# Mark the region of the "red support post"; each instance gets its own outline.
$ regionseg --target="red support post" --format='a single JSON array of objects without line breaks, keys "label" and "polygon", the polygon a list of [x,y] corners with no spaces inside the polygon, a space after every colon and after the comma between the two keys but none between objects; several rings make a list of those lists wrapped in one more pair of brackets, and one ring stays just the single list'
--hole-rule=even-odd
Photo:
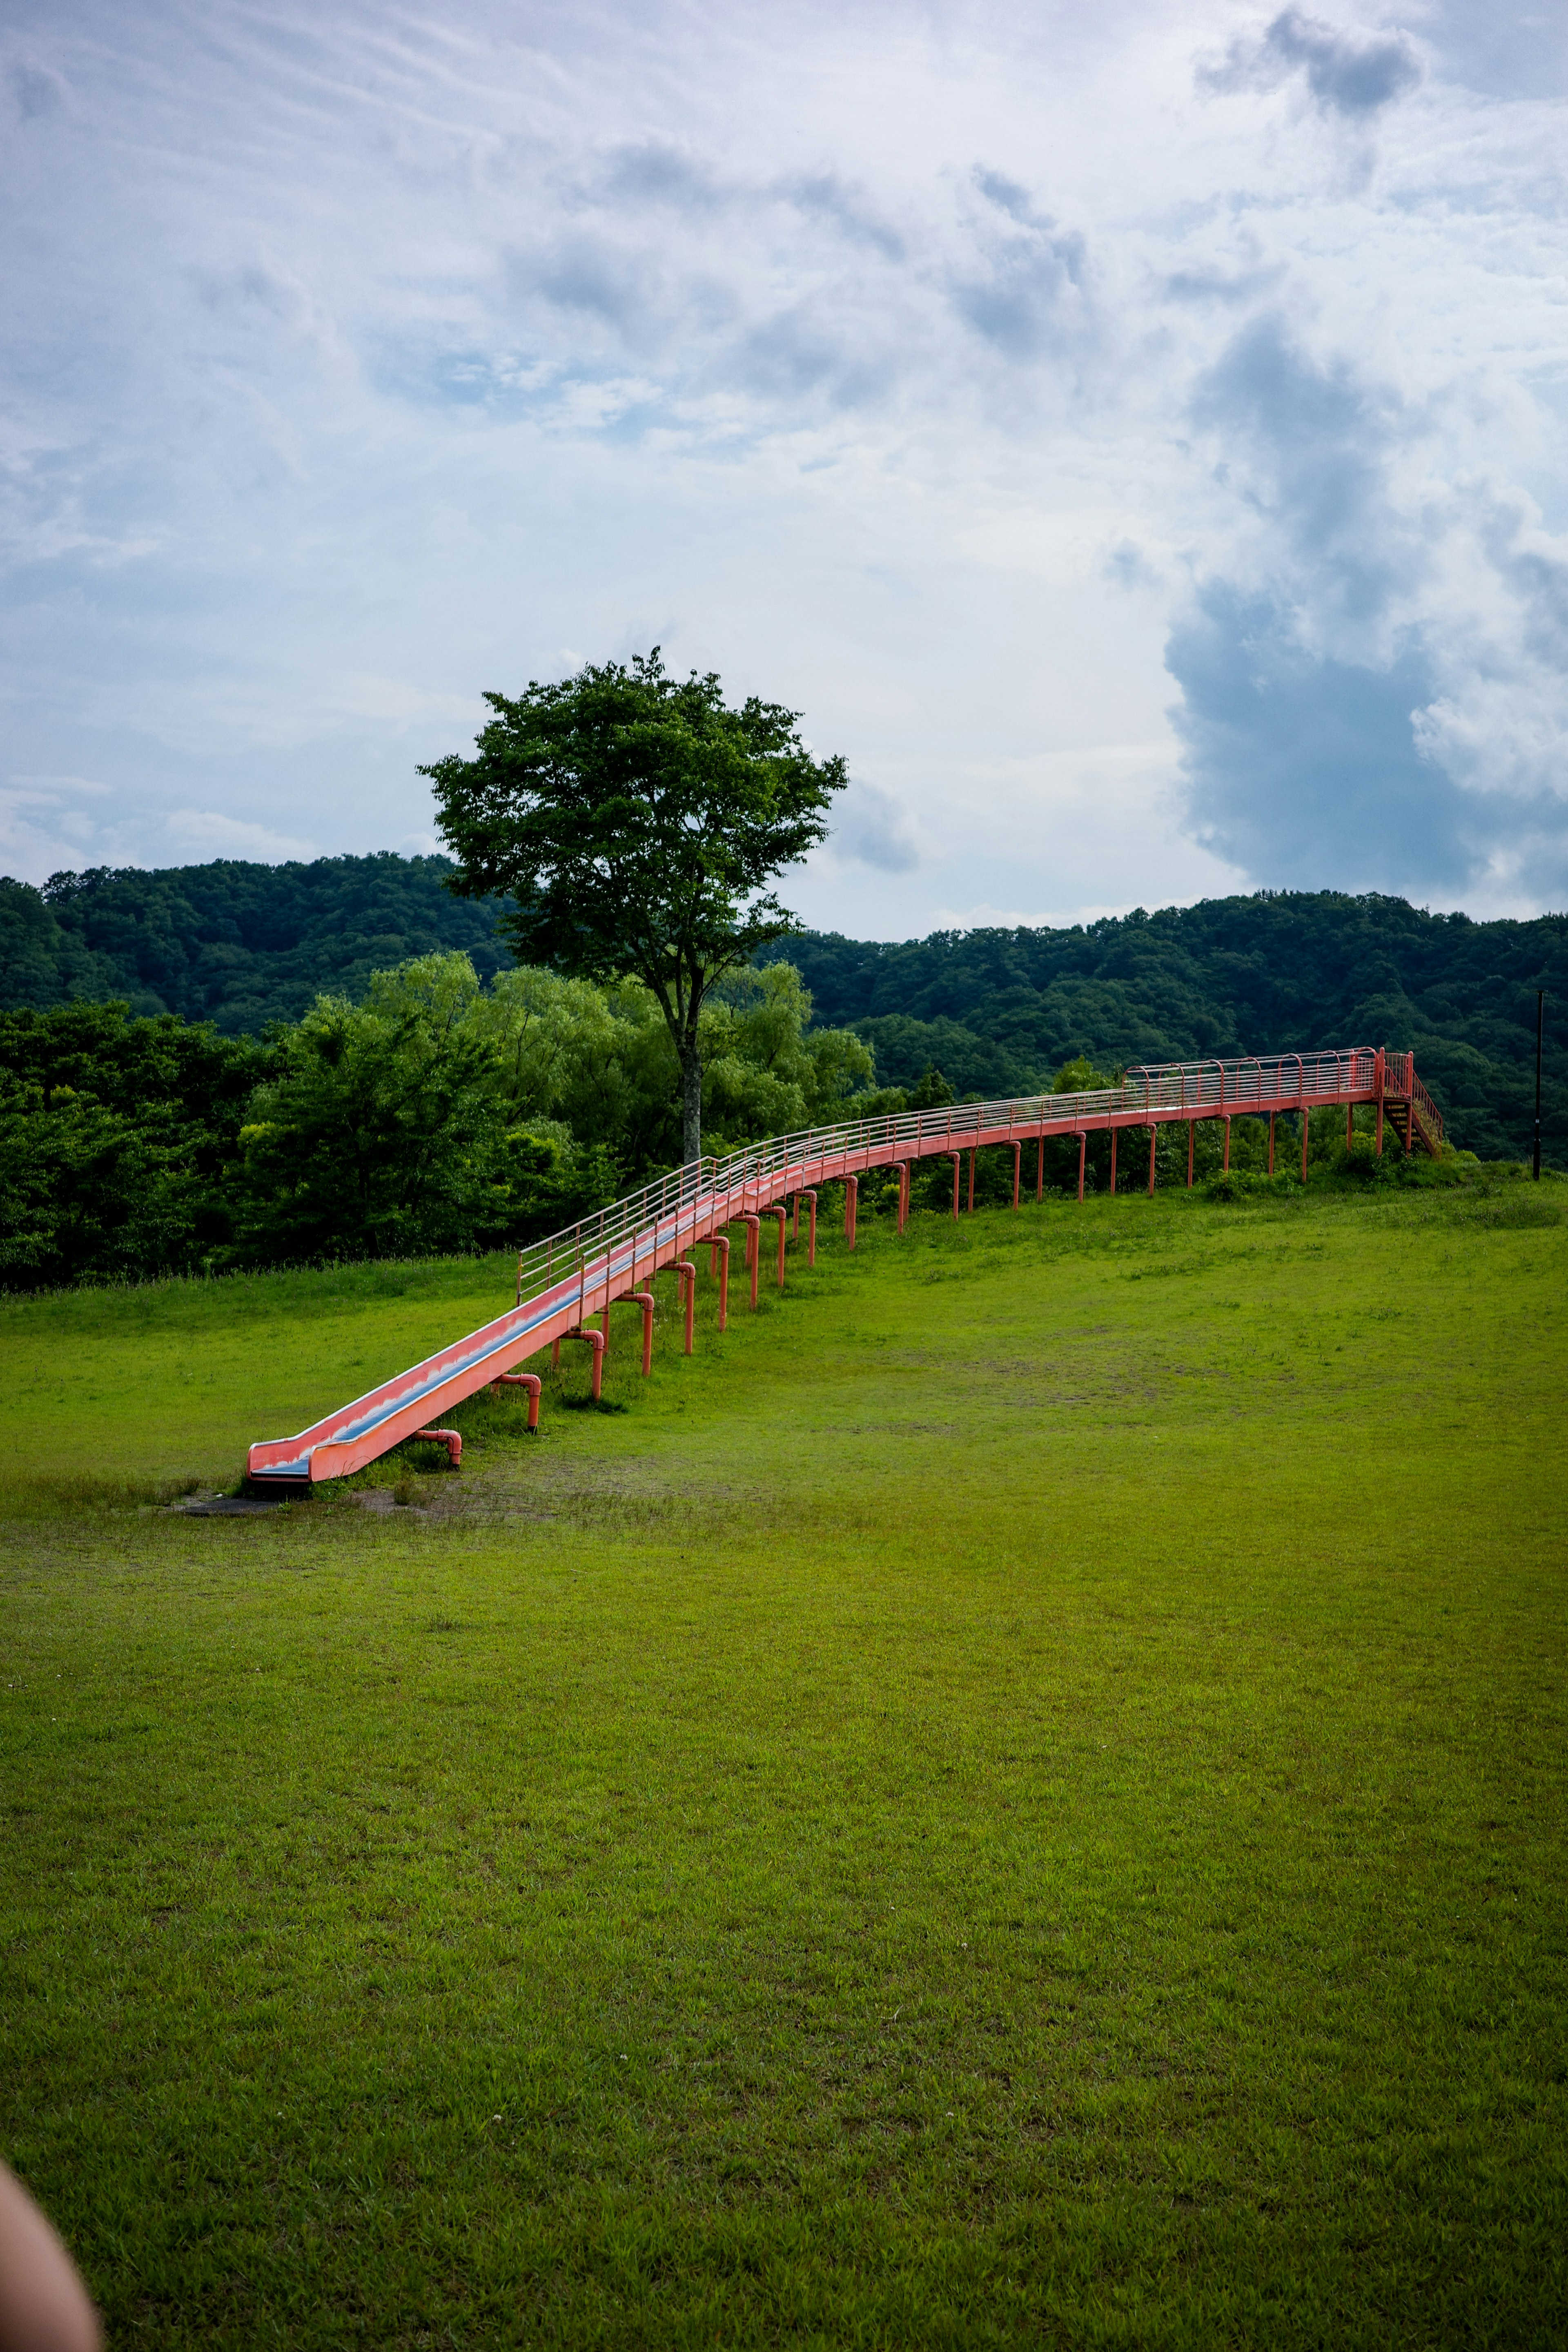
[{"label": "red support post", "polygon": [[636,1304],[642,1308],[643,1321],[642,1372],[643,1377],[651,1376],[654,1307],[654,1299],[652,1292],[633,1292],[627,1294],[627,1303]]},{"label": "red support post", "polygon": [[953,1169],[953,1199],[952,1214],[955,1221],[960,1216],[959,1199],[962,1157],[961,1152],[952,1152]]},{"label": "red support post", "polygon": [[506,1388],[516,1385],[527,1390],[528,1400],[527,1426],[529,1432],[537,1432],[538,1425],[540,1394],[542,1390],[542,1381],[538,1375],[526,1374],[501,1374],[492,1384],[492,1394],[499,1395]]},{"label": "red support post", "polygon": [[845,1192],[844,1229],[848,1248],[852,1251],[855,1247],[858,1199],[858,1178],[852,1174],[844,1177]]},{"label": "red support post", "polygon": [[586,1327],[580,1327],[563,1336],[569,1339],[578,1339],[590,1345],[592,1351],[591,1394],[595,1401],[601,1400],[602,1389],[602,1376],[605,1349],[603,1333]]},{"label": "red support post", "polygon": [[718,1330],[721,1336],[727,1329],[730,1243],[727,1235],[715,1239],[714,1250],[719,1260],[719,1286]]},{"label": "red support post", "polygon": [[782,1205],[764,1213],[778,1218],[777,1273],[777,1286],[781,1292],[785,1286],[785,1263],[787,1211]]},{"label": "red support post", "polygon": [[793,1220],[791,1239],[799,1240],[799,1227],[800,1194],[798,1191],[793,1196]]},{"label": "red support post", "polygon": [[413,1442],[426,1441],[442,1443],[447,1447],[450,1468],[455,1471],[460,1467],[463,1444],[461,1434],[455,1431],[432,1427],[413,1432],[412,1437]]},{"label": "red support post", "polygon": [[1014,1170],[1012,1201],[1012,1207],[1015,1212],[1019,1211],[1021,1176],[1021,1143],[1015,1141],[1012,1146],[1014,1156]]},{"label": "red support post", "polygon": [[696,1272],[695,1261],[676,1261],[674,1269],[683,1283],[685,1313],[684,1353],[689,1357],[694,1351],[694,1331]]}]

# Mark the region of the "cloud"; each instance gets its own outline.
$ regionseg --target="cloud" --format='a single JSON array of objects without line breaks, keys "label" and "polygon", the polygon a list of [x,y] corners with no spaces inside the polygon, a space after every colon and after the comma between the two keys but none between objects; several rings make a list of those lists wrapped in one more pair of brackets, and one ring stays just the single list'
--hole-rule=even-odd
[{"label": "cloud", "polygon": [[863,193],[845,184],[832,173],[825,172],[781,183],[780,193],[799,210],[821,219],[854,244],[869,246],[889,262],[901,263],[906,257],[907,239],[866,202]]},{"label": "cloud", "polygon": [[1538,0],[1420,0],[1419,23],[1424,40],[1435,53],[1435,73],[1490,97],[1526,100],[1537,103],[1568,94],[1568,15]]},{"label": "cloud", "polygon": [[1263,296],[1278,292],[1286,273],[1282,265],[1229,272],[1210,268],[1176,271],[1164,281],[1166,298],[1178,302],[1211,302],[1235,308],[1253,305]]},{"label": "cloud", "polygon": [[1360,632],[1382,620],[1396,590],[1409,586],[1423,560],[1422,549],[1389,494],[1389,453],[1423,430],[1389,386],[1369,382],[1341,359],[1319,363],[1294,340],[1278,314],[1253,321],[1237,335],[1195,387],[1190,414],[1220,453],[1219,479],[1271,526],[1321,628],[1332,621]]},{"label": "cloud", "polygon": [[733,199],[733,194],[704,162],[671,146],[653,141],[617,150],[609,160],[599,186],[600,198],[612,207],[658,205],[686,214],[711,215]]},{"label": "cloud", "polygon": [[1524,875],[1527,850],[1534,889],[1560,888],[1568,866],[1568,551],[1538,528],[1523,504],[1476,487],[1438,492],[1425,469],[1433,420],[1343,360],[1316,362],[1270,316],[1238,335],[1194,390],[1193,416],[1223,457],[1218,470],[1239,513],[1230,572],[1208,576],[1170,633],[1165,658],[1184,696],[1171,719],[1183,745],[1189,821],[1197,840],[1262,882],[1307,886],[1331,873],[1359,885],[1462,893]]},{"label": "cloud", "polygon": [[89,856],[100,836],[100,812],[91,805],[110,798],[109,787],[93,780],[75,775],[12,775],[0,791],[0,868],[23,879],[40,881],[51,871],[76,866]]},{"label": "cloud", "polygon": [[1269,594],[1248,594],[1230,583],[1211,583],[1200,593],[1192,614],[1171,633],[1166,659],[1184,695],[1171,719],[1186,748],[1190,822],[1198,839],[1216,854],[1279,887],[1319,887],[1326,872],[1343,872],[1362,887],[1458,889],[1475,865],[1465,795],[1416,748],[1414,718],[1435,692],[1431,664],[1420,646],[1410,646],[1384,669],[1322,656],[1300,642],[1289,612]]},{"label": "cloud", "polygon": [[1027,190],[997,171],[976,167],[974,184],[989,206],[1011,225],[1007,232],[981,230],[978,266],[954,276],[954,307],[976,331],[1011,360],[1025,361],[1063,351],[1082,333],[1086,321],[1085,274],[1087,245],[1081,232],[1061,232],[1051,215],[1038,213]]},{"label": "cloud", "polygon": [[23,122],[41,120],[62,111],[66,101],[66,86],[60,75],[32,58],[17,58],[10,61],[5,73],[17,115]]},{"label": "cloud", "polygon": [[[1389,887],[1460,869],[1525,901],[1552,885],[1553,770],[1566,775],[1560,191],[1568,114],[1531,60],[1564,43],[1507,1],[1425,0],[1381,23],[1378,0],[975,7],[940,0],[891,20],[869,0],[782,0],[768,16],[658,0],[524,13],[485,0],[223,10],[221,39],[197,1],[25,0],[9,42],[0,192],[30,231],[0,250],[7,332],[0,356],[0,604],[7,642],[7,766],[105,780],[113,793],[16,807],[53,864],[358,849],[428,832],[427,761],[482,723],[481,692],[643,644],[791,709],[895,799],[849,803],[839,843],[801,874],[799,903],[844,927],[917,928],[933,904],[1058,909],[1232,887],[1236,871],[1178,831],[1177,786],[1208,843],[1342,881],[1371,841]],[[1206,86],[1284,91],[1311,130],[1282,138],[1276,104],[1217,105],[1173,68],[1198,25],[1222,53]],[[1181,734],[1166,726],[1167,644],[1184,694]],[[1105,762],[1129,744],[1140,752],[1110,795]],[[1377,139],[1376,182],[1345,171]]]},{"label": "cloud", "polygon": [[875,785],[854,781],[837,804],[831,845],[841,858],[855,861],[887,874],[912,872],[922,861],[904,812],[893,794]]},{"label": "cloud", "polygon": [[663,297],[662,273],[653,254],[627,248],[603,235],[584,232],[564,236],[536,254],[517,256],[510,273],[514,286],[525,296],[538,291],[559,309],[583,313],[613,330],[623,341],[639,346],[655,341],[669,314]]},{"label": "cloud", "polygon": [[876,400],[887,391],[898,367],[895,355],[885,347],[876,328],[862,326],[858,335],[852,322],[836,319],[822,304],[808,302],[759,322],[739,338],[730,377],[768,398],[788,398],[820,390],[837,406],[850,407]]},{"label": "cloud", "polygon": [[181,856],[202,860],[226,857],[274,864],[296,860],[309,861],[322,854],[315,841],[284,835],[266,826],[215,811],[183,809],[172,812],[165,822],[172,846]]},{"label": "cloud", "polygon": [[1276,16],[1260,36],[1235,37],[1221,61],[1199,65],[1196,76],[1199,88],[1217,93],[1270,91],[1301,75],[1318,112],[1360,121],[1368,120],[1419,85],[1421,63],[1402,34],[1361,40],[1291,6]]},{"label": "cloud", "polygon": [[1123,540],[1108,551],[1103,561],[1104,575],[1119,589],[1128,592],[1156,588],[1160,582],[1160,575],[1141,547],[1130,540]]}]

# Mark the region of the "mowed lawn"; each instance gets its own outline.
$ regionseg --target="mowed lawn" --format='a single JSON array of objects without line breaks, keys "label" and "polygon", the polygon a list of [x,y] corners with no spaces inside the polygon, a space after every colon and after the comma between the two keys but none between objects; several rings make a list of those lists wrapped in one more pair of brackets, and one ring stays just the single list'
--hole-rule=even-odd
[{"label": "mowed lawn", "polygon": [[570,1349],[531,1444],[516,1404],[468,1407],[460,1477],[391,1465],[311,1504],[251,1519],[183,1517],[124,1482],[233,1481],[249,1438],[285,1433],[506,1304],[507,1265],[374,1269],[0,1305],[9,1509],[0,1551],[5,1817],[0,2142],[77,2249],[117,2345],[1546,2346],[1568,2330],[1566,1187],[1357,1199],[1058,1203],[836,1239],[717,1341],[705,1264],[698,1354],[683,1361],[667,1276],[653,1381],[636,1377],[634,1309],[618,1309],[605,1413],[581,1411],[587,1351]]}]

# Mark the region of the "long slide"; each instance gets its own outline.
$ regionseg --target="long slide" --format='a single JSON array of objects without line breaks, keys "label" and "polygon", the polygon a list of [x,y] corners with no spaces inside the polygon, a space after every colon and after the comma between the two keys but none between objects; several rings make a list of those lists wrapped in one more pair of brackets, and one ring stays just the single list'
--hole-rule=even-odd
[{"label": "long slide", "polygon": [[727,1255],[727,1227],[745,1223],[753,1297],[761,1253],[760,1219],[777,1216],[779,1277],[783,1276],[786,1203],[808,1202],[814,1235],[817,1187],[843,1182],[852,1240],[857,1179],[873,1169],[900,1171],[900,1230],[908,1209],[910,1169],[921,1159],[952,1158],[954,1215],[959,1213],[962,1155],[998,1144],[1014,1148],[1013,1206],[1019,1205],[1024,1145],[1037,1142],[1036,1197],[1042,1192],[1045,1138],[1077,1137],[1081,1201],[1088,1136],[1110,1131],[1114,1190],[1117,1139],[1129,1128],[1149,1130],[1148,1185],[1153,1190],[1156,1128],[1187,1123],[1189,1185],[1196,1122],[1245,1116],[1270,1118],[1271,1167],[1276,1118],[1299,1114],[1304,1175],[1308,1113],[1333,1105],[1375,1105],[1380,1149],[1385,1115],[1407,1152],[1418,1145],[1436,1158],[1443,1148],[1443,1122],[1406,1054],[1355,1047],[1314,1054],[1163,1065],[1134,1070],[1113,1089],[981,1103],[843,1123],[777,1139],[724,1160],[696,1160],[520,1254],[515,1307],[295,1435],[251,1445],[246,1475],[255,1490],[298,1489],[350,1474],[431,1426],[445,1412],[564,1339],[585,1339],[594,1348],[596,1381],[603,1337],[587,1325],[620,1299],[640,1299],[651,1330],[653,1276],[672,1266],[695,1293],[694,1250],[706,1243]]}]

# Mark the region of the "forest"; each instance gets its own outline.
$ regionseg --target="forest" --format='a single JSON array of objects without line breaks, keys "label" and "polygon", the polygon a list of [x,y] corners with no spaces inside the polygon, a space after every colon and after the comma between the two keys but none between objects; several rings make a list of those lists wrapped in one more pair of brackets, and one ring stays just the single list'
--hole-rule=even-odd
[{"label": "forest", "polygon": [[[674,1053],[653,997],[636,982],[601,985],[516,964],[494,928],[501,902],[463,902],[445,889],[446,861],[381,856],[273,868],[232,862],[162,873],[99,872],[0,891],[0,1287],[494,1248],[562,1227],[681,1157]],[[1531,1150],[1536,988],[1551,992],[1543,1121],[1547,1161],[1568,1166],[1568,1055],[1559,1008],[1568,995],[1568,918],[1485,923],[1421,912],[1401,900],[1321,894],[1240,898],[1061,930],[988,930],[882,946],[806,931],[724,983],[704,1013],[703,1134],[711,1152],[838,1117],[1102,1082],[1138,1062],[1363,1043],[1413,1047],[1456,1146],[1489,1160],[1521,1160]],[[1235,1163],[1243,1181],[1259,1154],[1241,1122]]]},{"label": "forest", "polygon": [[974,930],[886,946],[810,933],[780,950],[800,971],[821,1020],[852,1026],[873,1046],[883,1083],[906,1083],[936,1061],[961,1094],[1001,1095],[1030,1090],[1072,1055],[1106,1066],[1367,1044],[1410,1049],[1457,1145],[1490,1160],[1527,1154],[1533,1120],[1536,990],[1549,991],[1543,1126],[1549,1157],[1568,1164],[1568,916],[1479,923],[1462,914],[1433,915],[1396,898],[1265,892],[1061,929]]},{"label": "forest", "polygon": [[[78,1002],[0,1013],[0,1287],[36,1288],[73,1282],[475,1251],[516,1244],[566,1226],[680,1154],[674,1050],[653,997],[632,982],[604,988],[527,967],[501,971],[486,988],[465,952],[448,950],[375,973],[361,999],[322,994],[301,1020],[237,1039],[171,1013],[135,1016],[123,1003]],[[851,1031],[812,1024],[810,1002],[792,967],[741,971],[712,998],[703,1015],[704,1115],[709,1150],[905,1099],[876,1093],[872,1050]]]},{"label": "forest", "polygon": [[190,1022],[210,1021],[224,1036],[261,1035],[271,1023],[299,1021],[320,992],[361,998],[375,972],[443,950],[465,951],[483,980],[514,961],[494,927],[505,902],[465,902],[443,887],[453,867],[448,859],[380,854],[270,866],[230,859],[173,869],[100,868],[54,875],[41,889],[0,877],[0,1009],[43,1009],[75,1000],[124,1000],[135,1014],[174,1013]]},{"label": "forest", "polygon": [[[1533,1111],[1535,990],[1549,991],[1544,1125],[1549,1156],[1568,1163],[1568,915],[1489,921],[1425,911],[1389,896],[1262,892],[1072,927],[946,932],[903,943],[872,943],[807,931],[773,950],[800,971],[820,1024],[853,1029],[873,1049],[881,1082],[906,1087],[936,1064],[959,1095],[1028,1093],[1079,1055],[1108,1069],[1146,1061],[1364,1043],[1411,1048],[1458,1144],[1490,1159],[1528,1153]],[[271,866],[231,861],[153,872],[120,868],[57,875],[42,888],[0,879],[0,1007],[42,1010],[78,1000],[124,1000],[135,1014],[174,1013],[235,1039],[303,1018],[319,993],[362,1000],[375,972],[443,950],[462,950],[486,982],[514,961],[495,927],[506,903],[462,901],[444,887],[450,861],[382,854]]]}]

